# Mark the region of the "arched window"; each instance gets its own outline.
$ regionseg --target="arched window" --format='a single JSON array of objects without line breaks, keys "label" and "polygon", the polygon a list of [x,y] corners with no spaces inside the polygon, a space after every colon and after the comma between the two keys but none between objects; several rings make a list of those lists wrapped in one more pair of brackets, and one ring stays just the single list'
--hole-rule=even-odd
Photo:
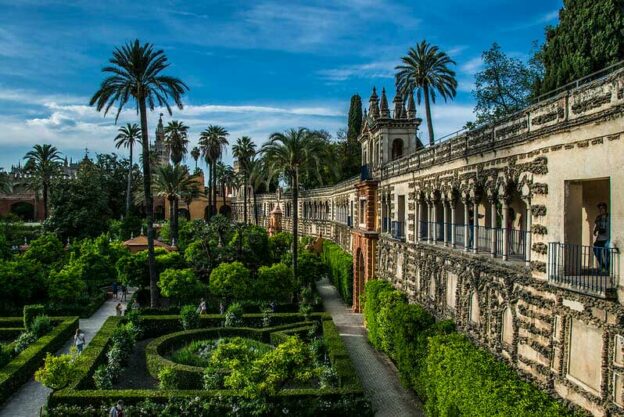
[{"label": "arched window", "polygon": [[392,144],[392,159],[394,160],[402,157],[403,155],[403,143],[402,139],[394,139],[393,143]]}]

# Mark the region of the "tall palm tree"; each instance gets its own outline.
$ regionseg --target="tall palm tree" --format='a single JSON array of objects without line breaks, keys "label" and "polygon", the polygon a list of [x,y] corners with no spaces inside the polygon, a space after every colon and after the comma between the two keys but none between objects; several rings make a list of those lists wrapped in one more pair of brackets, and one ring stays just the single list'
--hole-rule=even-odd
[{"label": "tall palm tree", "polygon": [[180,198],[184,198],[185,194],[192,194],[194,188],[198,188],[194,180],[194,176],[190,175],[186,166],[182,165],[171,165],[167,164],[158,168],[154,181],[154,189],[158,196],[165,198],[169,201],[170,217],[171,235],[172,241],[178,241],[178,205]]},{"label": "tall palm tree", "polygon": [[227,136],[229,136],[228,131],[223,127],[215,125],[211,125],[200,134],[199,144],[202,150],[204,156],[209,163],[211,172],[210,175],[210,190],[211,197],[209,198],[210,210],[212,216],[216,213],[216,165],[225,151],[228,144]]},{"label": "tall palm tree", "polygon": [[249,136],[245,136],[238,138],[232,149],[233,155],[238,161],[240,171],[243,177],[244,217],[244,222],[246,225],[248,219],[247,200],[247,195],[249,184],[249,179],[250,169],[249,164],[256,153],[256,146]]},{"label": "tall palm tree", "polygon": [[226,207],[226,189],[229,187],[233,187],[236,182],[236,175],[232,167],[233,166],[223,164],[222,162],[219,162],[217,166],[218,172],[217,179],[218,177],[220,185],[220,189],[222,196],[222,207]]},{"label": "tall palm tree", "polygon": [[410,48],[407,55],[401,58],[403,64],[396,67],[396,78],[399,89],[405,95],[416,90],[416,96],[418,104],[424,99],[430,146],[434,144],[434,133],[432,123],[430,101],[435,104],[436,92],[446,101],[456,96],[457,82],[454,71],[450,69],[448,65],[456,65],[455,61],[437,47],[423,40],[414,48]]},{"label": "tall palm tree", "polygon": [[197,163],[201,153],[200,149],[196,146],[190,151],[191,156],[195,162],[195,171],[197,171]]},{"label": "tall palm tree", "polygon": [[318,174],[321,161],[322,148],[323,144],[317,133],[304,128],[286,130],[282,133],[274,133],[269,137],[269,141],[263,145],[261,151],[268,165],[274,172],[282,174],[290,185],[291,189],[291,199],[293,210],[292,224],[293,244],[292,249],[293,253],[292,260],[293,273],[297,276],[298,240],[298,210],[299,172],[313,168]]},{"label": "tall palm tree", "polygon": [[40,145],[36,144],[24,157],[27,161],[28,170],[40,187],[42,191],[44,206],[44,218],[47,219],[48,215],[48,198],[52,177],[59,172],[60,162],[60,153],[57,148],[49,144]]},{"label": "tall palm tree", "polygon": [[141,133],[140,127],[135,123],[127,123],[126,126],[123,126],[118,129],[118,134],[115,138],[115,144],[116,148],[124,147],[129,149],[129,165],[127,186],[126,205],[126,217],[129,215],[131,204],[133,160],[133,148],[134,144],[140,141]]},{"label": "tall palm tree", "polygon": [[104,111],[105,116],[112,107],[116,105],[116,123],[122,110],[131,102],[135,102],[140,119],[144,191],[147,228],[148,252],[148,261],[150,280],[150,302],[153,308],[158,304],[157,272],[155,267],[154,246],[153,211],[153,201],[151,189],[152,180],[150,166],[147,112],[148,108],[153,111],[156,106],[165,107],[171,116],[170,100],[174,102],[179,109],[183,108],[181,97],[188,89],[187,85],[177,78],[162,74],[169,66],[167,58],[162,50],[154,50],[154,46],[148,43],[142,44],[138,39],[119,48],[115,48],[107,66],[101,70],[108,75],[102,82],[100,87],[90,100],[90,105],[95,105],[98,111]]},{"label": "tall palm tree", "polygon": [[263,186],[267,193],[269,191],[270,184],[274,177],[274,173],[271,168],[271,166],[267,163],[266,158],[261,157],[259,158],[253,157],[248,163],[249,174],[248,179],[249,186],[252,192],[253,199],[254,217],[255,224],[259,225],[258,215],[257,195]]},{"label": "tall palm tree", "polygon": [[168,125],[164,128],[165,138],[165,142],[170,146],[171,152],[171,161],[176,165],[180,164],[187,152],[187,146],[189,142],[188,137],[188,131],[189,127],[182,122],[174,120],[168,123]]}]

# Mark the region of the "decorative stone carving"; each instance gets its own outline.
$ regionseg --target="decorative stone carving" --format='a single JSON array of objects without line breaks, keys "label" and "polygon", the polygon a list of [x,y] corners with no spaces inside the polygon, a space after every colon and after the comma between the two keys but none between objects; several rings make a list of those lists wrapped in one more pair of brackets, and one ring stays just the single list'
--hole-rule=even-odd
[{"label": "decorative stone carving", "polygon": [[537,253],[542,255],[546,255],[547,254],[547,250],[548,248],[546,244],[541,242],[537,242],[532,244],[532,250]]},{"label": "decorative stone carving", "polygon": [[560,107],[556,107],[558,108],[554,111],[538,116],[532,119],[532,124],[537,126],[548,123],[559,118],[560,119],[564,118],[565,113],[564,109]]},{"label": "decorative stone carving", "polygon": [[547,229],[545,226],[538,224],[533,224],[531,228],[531,232],[536,235],[546,235],[547,233]]},{"label": "decorative stone carving", "polygon": [[531,212],[533,216],[538,217],[542,217],[546,215],[546,213],[547,209],[545,205],[532,205],[531,208]]},{"label": "decorative stone carving", "polygon": [[601,106],[610,102],[612,97],[612,92],[608,92],[601,95],[597,95],[589,99],[582,101],[576,103],[572,105],[571,109],[574,114],[580,114]]},{"label": "decorative stone carving", "polygon": [[531,186],[531,190],[534,195],[547,195],[548,193],[548,185],[544,183],[533,183]]}]

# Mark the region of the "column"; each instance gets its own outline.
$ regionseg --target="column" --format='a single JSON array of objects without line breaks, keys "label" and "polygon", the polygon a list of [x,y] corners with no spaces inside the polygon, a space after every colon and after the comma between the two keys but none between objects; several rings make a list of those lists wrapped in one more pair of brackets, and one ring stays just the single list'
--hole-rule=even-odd
[{"label": "column", "polygon": [[496,250],[497,232],[496,228],[497,224],[496,207],[496,199],[493,195],[490,200],[491,206],[491,218],[490,222],[491,244],[491,256],[494,257],[496,256]]},{"label": "column", "polygon": [[451,224],[451,248],[455,248],[456,235],[455,226],[455,220],[456,222],[455,215],[456,217],[455,210],[455,205],[456,201],[451,199],[450,204]]},{"label": "column", "polygon": [[447,225],[448,220],[447,215],[447,201],[443,199],[442,203],[443,211],[443,234],[444,246],[448,246],[448,229]]},{"label": "column", "polygon": [[532,220],[531,205],[530,198],[523,199],[526,205],[526,228],[525,241],[526,265],[530,267],[531,258],[532,232],[531,230],[532,226]]},{"label": "column", "polygon": [[473,206],[473,212],[474,216],[473,225],[473,242],[472,249],[473,253],[477,253],[478,251],[479,226],[479,222],[478,221],[479,217],[478,212],[478,202],[476,199],[472,201]]},{"label": "column", "polygon": [[464,208],[464,249],[466,252],[469,251],[470,245],[469,246],[470,240],[470,235],[469,214],[469,202],[468,198],[463,200]]},{"label": "column", "polygon": [[503,234],[503,249],[502,257],[504,261],[508,260],[509,244],[509,230],[507,226],[508,224],[508,215],[509,217],[508,208],[508,203],[507,199],[503,198],[501,204],[502,202],[502,208],[503,216],[502,220]]},{"label": "column", "polygon": [[422,223],[422,216],[423,208],[422,201],[418,198],[417,205],[417,218],[416,233],[417,241],[421,241],[422,239],[421,227]]},{"label": "column", "polygon": [[428,243],[432,243],[433,234],[432,231],[432,202],[428,200],[427,203],[428,214],[427,219],[428,240]]}]

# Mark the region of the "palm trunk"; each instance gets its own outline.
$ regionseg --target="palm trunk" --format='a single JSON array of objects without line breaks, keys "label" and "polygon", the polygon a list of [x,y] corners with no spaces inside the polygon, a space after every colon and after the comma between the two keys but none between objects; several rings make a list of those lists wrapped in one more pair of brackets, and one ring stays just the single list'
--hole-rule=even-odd
[{"label": "palm trunk", "polygon": [[172,226],[171,231],[172,229],[172,242],[178,243],[178,215],[179,217],[178,210],[178,198],[174,197],[173,202],[173,211]]},{"label": "palm trunk", "polygon": [[254,211],[255,225],[258,226],[258,213],[257,204],[256,193],[255,188],[253,191],[252,189],[253,195],[254,207]]},{"label": "palm trunk", "polygon": [[34,203],[35,201],[34,210],[34,219],[35,221],[39,221],[39,195],[37,190],[35,188],[34,195]]},{"label": "palm trunk", "polygon": [[43,192],[44,212],[44,219],[45,221],[48,217],[48,185],[46,181],[44,179],[43,184]]},{"label": "palm trunk", "polygon": [[213,171],[211,176],[212,182],[212,188],[211,190],[213,194],[213,203],[214,203],[212,215],[215,215],[217,212],[217,203],[216,182],[216,159],[213,164]]},{"label": "palm trunk", "polygon": [[433,146],[435,142],[434,137],[434,133],[432,124],[432,120],[430,104],[429,91],[429,87],[426,83],[423,87],[423,89],[425,104],[426,115],[429,137],[429,142],[430,146]]},{"label": "palm trunk", "polygon": [[129,215],[131,204],[131,196],[132,184],[133,154],[133,147],[131,143],[130,142],[129,153],[129,164],[130,164],[129,168],[127,185],[126,208],[126,219]]},{"label": "palm trunk", "polygon": [[208,220],[210,219],[212,211],[212,202],[211,183],[211,176],[212,174],[211,163],[207,161],[208,169],[208,182],[207,180],[208,186]]},{"label": "palm trunk", "polygon": [[293,250],[292,258],[292,262],[293,272],[295,279],[298,279],[297,271],[298,259],[298,192],[298,169],[295,169],[292,180],[292,202],[293,208],[292,229],[293,235],[292,252]]},{"label": "palm trunk", "polygon": [[244,223],[247,224],[248,218],[248,199],[247,195],[248,189],[248,183],[247,176],[245,176],[243,189],[244,197]]},{"label": "palm trunk", "polygon": [[174,235],[174,218],[175,214],[174,198],[172,197],[166,197],[169,202],[169,218],[170,234],[170,238],[173,239]]},{"label": "palm trunk", "polygon": [[154,249],[153,207],[153,201],[151,189],[151,174],[149,148],[147,117],[147,111],[144,97],[139,100],[139,107],[141,127],[142,139],[143,167],[143,179],[145,202],[145,208],[147,227],[148,259],[148,265],[150,281],[150,304],[152,308],[157,307],[158,303],[157,270],[156,272]]},{"label": "palm trunk", "polygon": [[222,210],[226,210],[224,208],[226,205],[226,198],[225,194],[226,192],[225,188],[226,188],[224,183],[221,184],[222,198]]}]

